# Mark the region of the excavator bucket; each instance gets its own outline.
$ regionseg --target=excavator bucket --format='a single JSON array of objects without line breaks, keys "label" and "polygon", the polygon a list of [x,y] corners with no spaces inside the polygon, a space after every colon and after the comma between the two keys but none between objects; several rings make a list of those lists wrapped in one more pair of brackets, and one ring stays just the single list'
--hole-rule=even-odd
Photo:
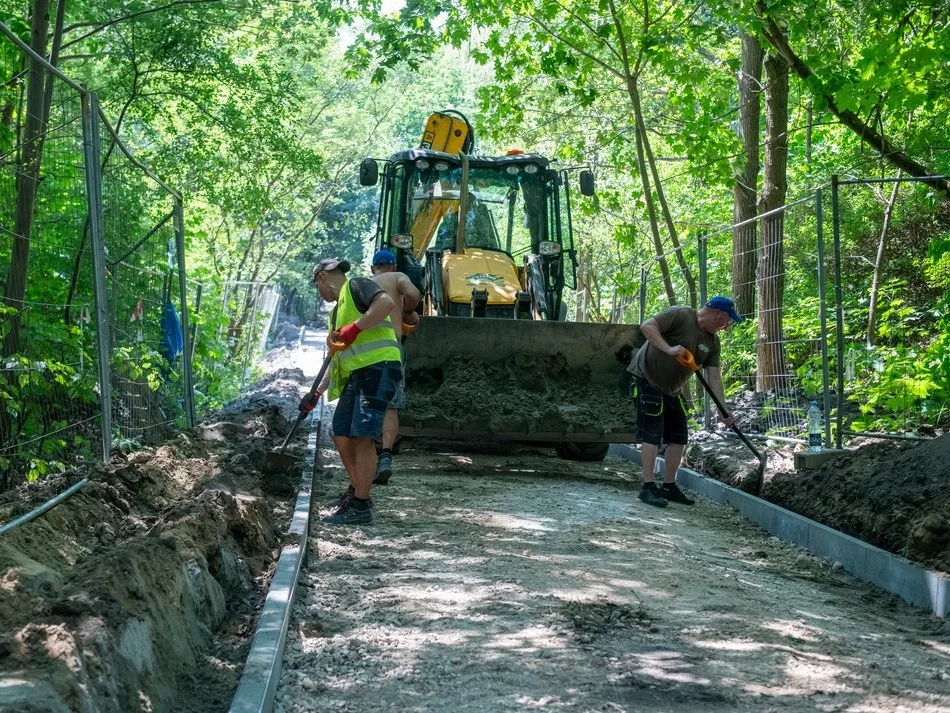
[{"label": "excavator bucket", "polygon": [[626,370],[616,353],[636,342],[637,326],[506,319],[486,319],[438,316],[421,318],[419,326],[405,341],[407,407],[400,415],[400,434],[406,436],[587,443],[633,442],[636,419]]}]

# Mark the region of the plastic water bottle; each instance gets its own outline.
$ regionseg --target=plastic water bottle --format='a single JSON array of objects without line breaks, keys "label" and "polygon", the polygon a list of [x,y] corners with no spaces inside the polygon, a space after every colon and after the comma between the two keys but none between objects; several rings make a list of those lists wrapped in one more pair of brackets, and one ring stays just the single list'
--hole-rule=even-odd
[{"label": "plastic water bottle", "polygon": [[818,406],[816,401],[813,401],[807,413],[809,451],[817,451],[821,450],[822,444],[822,436],[821,432],[822,418],[822,413]]}]

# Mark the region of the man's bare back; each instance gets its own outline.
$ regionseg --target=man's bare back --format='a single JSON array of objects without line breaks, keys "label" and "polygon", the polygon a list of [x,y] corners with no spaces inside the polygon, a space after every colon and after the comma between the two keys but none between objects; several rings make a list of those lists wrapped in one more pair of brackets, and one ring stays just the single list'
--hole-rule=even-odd
[{"label": "man's bare back", "polygon": [[414,286],[408,276],[401,272],[395,271],[387,272],[377,271],[373,278],[377,283],[392,299],[395,304],[391,313],[390,317],[397,339],[401,339],[402,335],[403,313],[414,310],[418,304],[420,296],[418,289]]}]

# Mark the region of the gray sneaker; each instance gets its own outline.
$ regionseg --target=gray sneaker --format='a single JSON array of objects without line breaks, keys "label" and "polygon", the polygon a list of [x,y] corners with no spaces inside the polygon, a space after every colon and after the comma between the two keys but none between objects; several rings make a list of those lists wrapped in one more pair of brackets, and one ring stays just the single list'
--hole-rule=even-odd
[{"label": "gray sneaker", "polygon": [[654,482],[650,482],[644,484],[640,491],[638,496],[641,501],[656,507],[665,508],[668,504],[667,500],[661,493]]},{"label": "gray sneaker", "polygon": [[392,455],[389,453],[383,453],[378,456],[378,462],[376,472],[373,483],[379,485],[383,485],[387,484],[392,475]]},{"label": "gray sneaker", "polygon": [[369,503],[361,507],[350,498],[332,515],[323,518],[324,523],[336,525],[364,525],[372,523],[372,509]]}]

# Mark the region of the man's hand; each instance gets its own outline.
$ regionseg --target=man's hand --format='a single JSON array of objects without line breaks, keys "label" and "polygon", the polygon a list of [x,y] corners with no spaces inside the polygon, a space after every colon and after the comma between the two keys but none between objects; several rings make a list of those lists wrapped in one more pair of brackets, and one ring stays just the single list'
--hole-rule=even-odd
[{"label": "man's hand", "polygon": [[414,311],[409,311],[407,312],[403,312],[402,317],[402,321],[404,325],[410,326],[414,326],[418,324],[419,320],[418,314]]},{"label": "man's hand", "polygon": [[302,398],[298,406],[298,409],[301,415],[307,415],[316,407],[322,395],[321,391],[314,391],[316,392],[311,392]]},{"label": "man's hand", "polygon": [[674,358],[682,354],[687,350],[681,345],[671,345],[665,350],[668,355]]},{"label": "man's hand", "polygon": [[362,330],[353,322],[332,333],[332,341],[344,344],[346,347],[353,343]]},{"label": "man's hand", "polygon": [[735,424],[735,417],[733,413],[724,414],[720,412],[720,418],[725,426],[729,427],[733,427]]}]

